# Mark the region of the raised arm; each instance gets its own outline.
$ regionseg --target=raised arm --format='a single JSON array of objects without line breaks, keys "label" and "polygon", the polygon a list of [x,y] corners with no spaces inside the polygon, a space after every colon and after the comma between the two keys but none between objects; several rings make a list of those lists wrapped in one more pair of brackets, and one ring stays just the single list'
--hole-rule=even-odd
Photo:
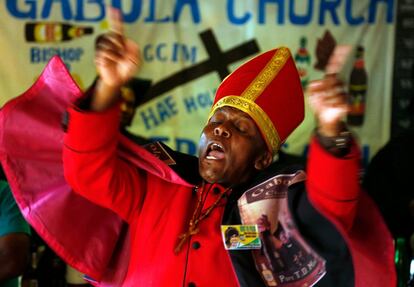
[{"label": "raised arm", "polygon": [[64,142],[63,158],[65,177],[74,190],[90,200],[98,204],[113,210],[126,220],[129,221],[134,212],[139,212],[139,208],[145,195],[146,175],[118,157],[117,150],[119,134],[119,119],[120,111],[118,101],[120,88],[137,72],[139,64],[138,47],[134,42],[124,37],[119,11],[110,8],[111,31],[100,39],[96,47],[95,62],[99,77],[95,86],[89,91],[87,96],[82,103],[69,109],[68,114],[68,127]]},{"label": "raised arm", "polygon": [[99,112],[104,111],[113,106],[117,101],[119,97],[120,87],[133,77],[140,67],[141,61],[139,57],[139,50],[137,44],[124,36],[122,21],[120,11],[112,8],[109,8],[109,18],[111,26],[110,32],[100,37],[96,44],[95,63],[99,76],[95,90],[91,100],[90,110]]},{"label": "raised arm", "polygon": [[337,79],[335,75],[329,75],[322,80],[311,83],[308,90],[310,105],[314,112],[317,123],[316,136],[312,139],[309,154],[307,169],[308,176],[307,187],[310,199],[320,211],[327,213],[341,222],[345,229],[351,229],[355,216],[360,188],[359,183],[359,150],[346,128],[342,120],[348,109],[346,98],[342,83]]}]

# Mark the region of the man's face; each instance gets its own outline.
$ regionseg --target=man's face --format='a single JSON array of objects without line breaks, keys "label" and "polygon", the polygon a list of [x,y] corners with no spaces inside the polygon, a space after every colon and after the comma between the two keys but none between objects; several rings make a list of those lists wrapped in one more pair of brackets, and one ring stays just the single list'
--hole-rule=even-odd
[{"label": "man's face", "polygon": [[199,170],[201,175],[207,182],[214,183],[219,183],[225,186],[231,186],[245,182],[257,171],[267,167],[271,162],[271,155],[267,148],[263,139],[255,123],[248,114],[234,108],[228,107],[224,107],[217,110],[203,130],[199,144]]}]

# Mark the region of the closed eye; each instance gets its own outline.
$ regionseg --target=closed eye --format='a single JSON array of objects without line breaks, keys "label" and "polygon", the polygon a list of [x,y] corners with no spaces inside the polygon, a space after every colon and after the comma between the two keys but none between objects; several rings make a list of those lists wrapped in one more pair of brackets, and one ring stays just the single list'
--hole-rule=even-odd
[{"label": "closed eye", "polygon": [[235,124],[236,129],[240,132],[244,134],[245,134],[249,133],[250,129],[251,131],[252,129],[249,124],[244,121],[237,121]]},{"label": "closed eye", "polygon": [[248,129],[246,127],[242,126],[236,126],[237,130],[242,133],[247,133]]}]

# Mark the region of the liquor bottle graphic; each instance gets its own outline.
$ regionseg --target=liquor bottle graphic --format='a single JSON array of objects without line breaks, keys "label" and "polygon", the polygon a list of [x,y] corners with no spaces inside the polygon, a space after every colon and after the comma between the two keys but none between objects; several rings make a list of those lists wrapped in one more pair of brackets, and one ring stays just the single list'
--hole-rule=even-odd
[{"label": "liquor bottle graphic", "polygon": [[66,23],[58,22],[28,22],[25,26],[25,38],[27,42],[35,42],[39,43],[54,42],[62,42],[67,41],[93,33],[93,27],[85,26],[78,26]]},{"label": "liquor bottle graphic", "polygon": [[349,111],[347,117],[347,124],[354,126],[360,126],[363,124],[364,118],[366,98],[368,78],[367,73],[365,69],[364,58],[364,49],[361,45],[357,47],[356,55],[353,67],[351,72],[349,86]]},{"label": "liquor bottle graphic", "polygon": [[295,56],[295,61],[301,81],[302,87],[306,87],[309,81],[309,70],[311,62],[310,59],[310,55],[306,47],[307,43],[307,39],[303,36],[300,40],[300,47],[296,53]]}]

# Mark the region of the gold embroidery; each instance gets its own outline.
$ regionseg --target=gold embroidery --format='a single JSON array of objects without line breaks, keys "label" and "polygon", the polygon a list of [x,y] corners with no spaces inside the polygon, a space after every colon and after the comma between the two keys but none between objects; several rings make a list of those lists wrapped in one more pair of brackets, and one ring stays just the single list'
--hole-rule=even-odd
[{"label": "gold embroidery", "polygon": [[243,98],[238,96],[226,96],[218,101],[214,106],[208,117],[209,120],[217,109],[222,107],[227,106],[233,107],[246,113],[255,121],[259,128],[265,140],[267,145],[274,155],[276,154],[281,144],[280,138],[272,122],[265,112],[254,102],[248,99]]},{"label": "gold embroidery", "polygon": [[290,56],[289,50],[285,47],[282,47],[277,50],[272,58],[256,77],[244,91],[240,96],[241,97],[254,101],[261,95],[266,88],[273,80],[279,72],[283,67]]}]

